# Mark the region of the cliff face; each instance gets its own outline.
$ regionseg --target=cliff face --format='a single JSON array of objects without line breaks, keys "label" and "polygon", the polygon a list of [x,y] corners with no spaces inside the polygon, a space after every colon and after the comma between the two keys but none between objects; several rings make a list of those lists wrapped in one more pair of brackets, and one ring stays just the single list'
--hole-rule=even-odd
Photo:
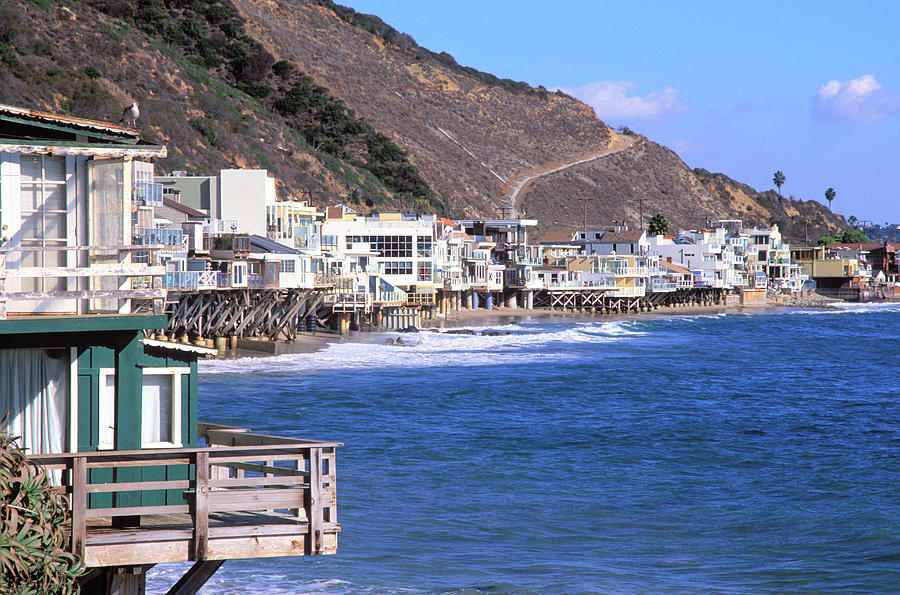
[{"label": "cliff face", "polygon": [[[277,177],[281,196],[310,200],[320,206],[344,201],[362,210],[397,207],[462,216],[497,216],[503,198],[520,178],[612,147],[614,134],[587,106],[563,94],[504,80],[460,66],[445,54],[435,55],[370,15],[358,15],[327,0],[150,0],[132,5],[111,0],[89,0],[66,7],[25,0],[9,0],[0,13],[0,102],[117,121],[122,107],[137,99],[141,106],[140,124],[148,140],[169,144],[169,156],[158,168],[208,172],[223,167],[264,167]],[[773,193],[759,193],[722,175],[690,170],[671,150],[639,136],[629,149],[539,178],[522,191],[519,203],[526,215],[540,219],[542,228],[580,227],[586,203],[588,225],[594,227],[625,219],[637,225],[642,201],[645,220],[658,211],[667,215],[675,227],[704,225],[707,219],[740,218],[751,224],[778,223],[791,239],[802,239],[808,223],[810,238],[845,227],[842,219],[816,203],[780,199]]]}]

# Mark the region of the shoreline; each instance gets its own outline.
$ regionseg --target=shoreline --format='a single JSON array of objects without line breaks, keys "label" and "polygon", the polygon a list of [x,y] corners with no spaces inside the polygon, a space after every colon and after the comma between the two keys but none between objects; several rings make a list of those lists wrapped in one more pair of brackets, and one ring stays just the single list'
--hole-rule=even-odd
[{"label": "shoreline", "polygon": [[[653,312],[635,312],[616,314],[600,314],[584,312],[553,310],[547,308],[523,309],[461,310],[423,321],[419,332],[434,332],[443,329],[454,329],[471,327],[482,329],[518,322],[547,320],[584,321],[610,321],[652,319],[657,317],[711,315],[726,313],[763,313],[796,306],[792,304],[767,302],[763,304],[737,305],[689,306],[685,307],[663,306]],[[309,354],[323,350],[332,344],[347,342],[367,342],[377,334],[403,336],[409,332],[393,329],[383,329],[370,331],[352,331],[347,336],[325,331],[300,334],[294,342],[272,341],[261,339],[244,339],[239,341],[238,349],[230,349],[211,358],[221,360],[248,358],[261,358],[289,354]],[[829,308],[831,304],[817,303],[801,306]]]}]

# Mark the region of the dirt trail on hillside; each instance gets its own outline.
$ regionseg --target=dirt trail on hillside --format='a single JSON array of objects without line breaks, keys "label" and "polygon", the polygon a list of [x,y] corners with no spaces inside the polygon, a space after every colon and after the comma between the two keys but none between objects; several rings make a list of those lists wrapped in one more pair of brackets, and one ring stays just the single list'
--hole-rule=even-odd
[{"label": "dirt trail on hillside", "polygon": [[582,164],[613,154],[626,150],[632,146],[636,140],[634,136],[626,135],[613,132],[613,139],[608,148],[602,151],[590,154],[569,162],[549,166],[533,172],[511,183],[510,191],[503,201],[503,210],[512,211],[513,216],[518,216],[522,198],[527,187],[536,179],[559,172],[571,167]]}]

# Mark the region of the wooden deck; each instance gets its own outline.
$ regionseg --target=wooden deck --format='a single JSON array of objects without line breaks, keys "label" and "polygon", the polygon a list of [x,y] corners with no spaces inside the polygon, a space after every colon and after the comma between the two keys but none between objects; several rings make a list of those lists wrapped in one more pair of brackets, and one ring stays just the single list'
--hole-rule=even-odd
[{"label": "wooden deck", "polygon": [[[247,429],[200,424],[200,432],[210,447],[74,453],[32,456],[51,470],[63,471],[62,491],[70,495],[72,552],[83,557],[87,567],[102,567],[245,558],[336,553],[338,532],[335,463],[335,443],[316,442],[250,433]],[[187,479],[141,480],[140,468],[180,468]],[[88,483],[90,470],[114,470],[114,481]],[[113,506],[88,506],[90,495],[104,494]]]}]

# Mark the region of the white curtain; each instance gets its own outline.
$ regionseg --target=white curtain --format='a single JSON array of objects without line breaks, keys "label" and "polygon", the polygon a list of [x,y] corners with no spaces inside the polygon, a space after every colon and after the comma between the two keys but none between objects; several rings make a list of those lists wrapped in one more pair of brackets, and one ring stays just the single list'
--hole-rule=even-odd
[{"label": "white curtain", "polygon": [[67,451],[67,418],[69,357],[67,350],[15,349],[1,349],[0,354],[0,419],[7,416],[2,428],[7,433],[21,437],[19,444],[29,454],[61,453]]}]

